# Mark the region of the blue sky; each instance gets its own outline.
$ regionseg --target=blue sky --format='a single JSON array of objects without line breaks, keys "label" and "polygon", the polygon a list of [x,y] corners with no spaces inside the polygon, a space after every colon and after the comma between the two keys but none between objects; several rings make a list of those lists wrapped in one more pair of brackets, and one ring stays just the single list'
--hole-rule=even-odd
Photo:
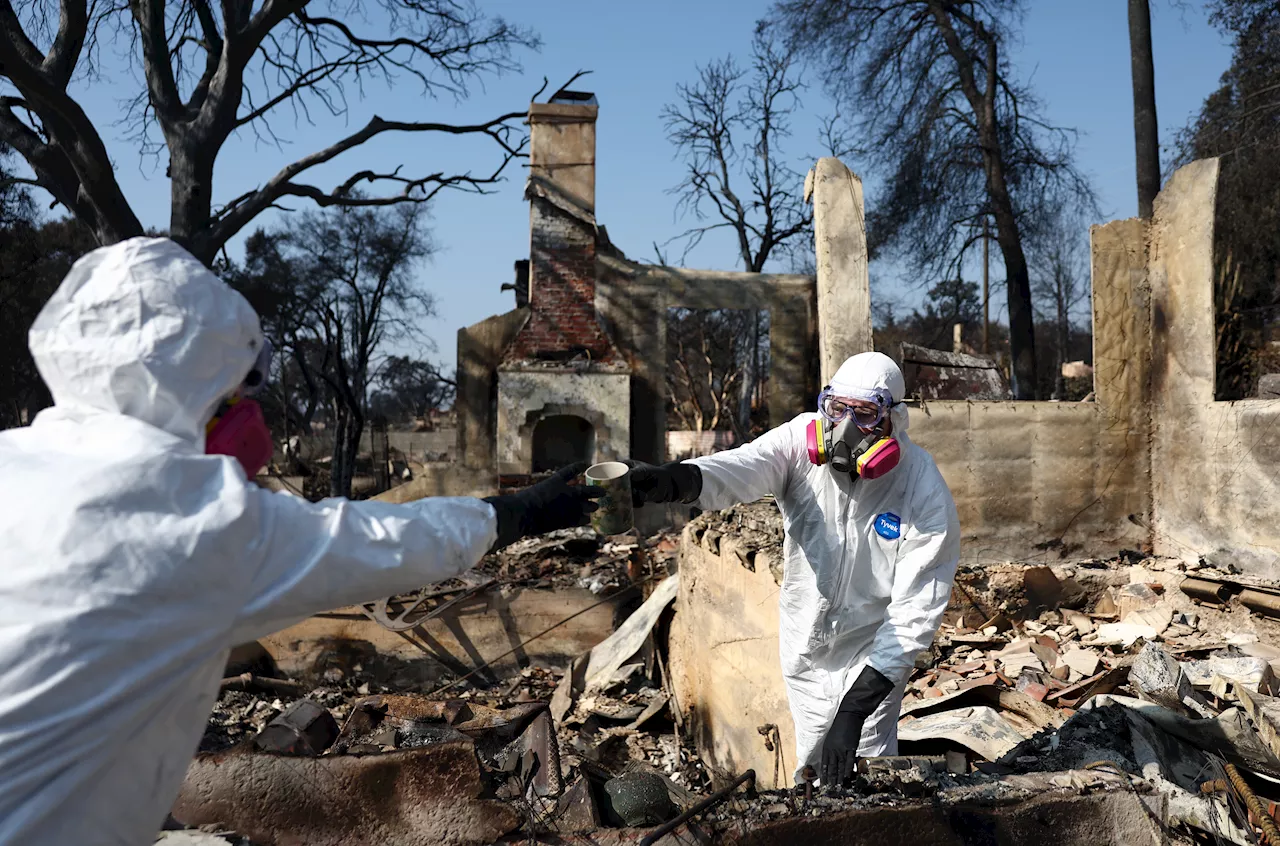
[{"label": "blue sky", "polygon": [[[667,192],[682,175],[658,115],[679,84],[695,78],[697,65],[732,52],[746,56],[755,20],[769,8],[764,0],[652,0],[643,4],[620,2],[481,0],[483,10],[537,30],[543,41],[542,51],[520,54],[523,72],[485,80],[466,102],[424,99],[415,83],[368,87],[364,101],[352,100],[348,116],[295,124],[288,110],[274,124],[284,143],[280,148],[243,136],[224,148],[216,172],[216,199],[223,202],[265,181],[282,166],[341,137],[377,114],[388,119],[467,121],[522,109],[545,75],[554,88],[581,68],[593,72],[574,86],[598,93],[597,214],[615,243],[634,258],[653,260],[652,243],[665,241],[690,225],[674,216],[675,199]],[[1014,45],[1014,65],[1032,82],[1052,122],[1079,129],[1078,161],[1094,182],[1106,220],[1134,215],[1136,206],[1126,4],[1120,0],[1029,0],[1020,42]],[[512,262],[528,254],[527,209],[522,199],[523,168],[509,170],[509,180],[488,197],[445,193],[434,205],[434,233],[441,250],[421,271],[422,283],[437,299],[439,315],[425,328],[438,341],[434,358],[452,367],[456,329],[513,307],[512,294],[498,289],[512,278]],[[1230,48],[1197,7],[1181,12],[1158,0],[1152,20],[1161,144],[1167,144],[1217,84],[1230,59]],[[135,146],[116,125],[122,100],[136,89],[123,62],[112,61],[103,80],[84,90],[84,104],[103,132],[124,189],[146,226],[167,226],[169,193],[162,162],[140,161]],[[473,168],[480,172],[494,160],[490,151],[475,143],[417,135],[385,136],[316,173],[325,188],[372,164],[403,164],[406,172]],[[819,90],[808,91],[803,114],[797,116],[789,149],[799,164],[818,151],[817,120],[832,107]],[[873,295],[911,306],[920,292],[899,279],[892,266],[871,265]],[[687,262],[694,267],[735,269],[734,244],[727,238],[709,237]],[[867,178],[871,206],[878,181],[854,160],[846,164]]]}]

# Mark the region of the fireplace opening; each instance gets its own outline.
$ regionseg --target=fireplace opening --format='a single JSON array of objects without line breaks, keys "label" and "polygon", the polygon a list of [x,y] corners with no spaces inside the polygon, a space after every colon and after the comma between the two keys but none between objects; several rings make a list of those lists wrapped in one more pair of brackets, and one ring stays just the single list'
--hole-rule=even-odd
[{"label": "fireplace opening", "polygon": [[532,469],[534,473],[550,471],[578,461],[594,462],[595,449],[595,430],[587,420],[574,415],[550,415],[537,422],[532,434]]}]

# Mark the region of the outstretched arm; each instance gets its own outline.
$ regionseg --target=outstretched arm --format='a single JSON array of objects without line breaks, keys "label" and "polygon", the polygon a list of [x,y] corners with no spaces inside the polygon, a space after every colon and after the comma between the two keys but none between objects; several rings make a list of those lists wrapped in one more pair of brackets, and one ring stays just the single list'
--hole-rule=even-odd
[{"label": "outstretched arm", "polygon": [[803,426],[807,416],[794,419],[766,433],[754,441],[736,448],[685,462],[698,467],[702,477],[702,486],[696,505],[706,510],[719,510],[738,503],[751,502],[770,494],[779,496],[784,492],[798,459],[804,456]]},{"label": "outstretched arm", "polygon": [[569,484],[586,466],[581,464],[564,467],[550,478],[514,494],[480,500],[469,498],[429,498],[401,505],[333,499],[314,504],[291,496],[257,490],[263,542],[257,552],[262,566],[250,586],[236,635],[247,640],[274,631],[296,620],[324,610],[404,592],[457,576],[476,565],[487,551],[529,535],[586,524],[601,489]]}]

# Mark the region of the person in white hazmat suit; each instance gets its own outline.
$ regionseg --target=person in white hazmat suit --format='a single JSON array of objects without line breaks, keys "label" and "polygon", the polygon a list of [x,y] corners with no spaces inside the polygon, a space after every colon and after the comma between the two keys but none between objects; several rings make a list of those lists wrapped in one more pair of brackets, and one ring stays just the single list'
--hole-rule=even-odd
[{"label": "person in white hazmat suit", "polygon": [[[323,610],[402,592],[462,574],[490,550],[528,534],[585,524],[599,490],[568,484],[575,467],[516,495],[490,498],[434,498],[402,505],[332,499],[314,503],[251,484],[256,468],[242,466],[261,432],[248,425],[222,438],[217,425],[247,386],[261,382],[263,340],[257,316],[246,301],[171,240],[140,238],[93,251],[78,261],[39,315],[29,333],[30,349],[56,404],[40,413],[29,427],[0,432],[0,764],[0,844],[51,846],[152,843],[177,793],[215,700],[230,647],[256,639]],[[214,440],[231,445],[234,454],[207,454]]]},{"label": "person in white hazmat suit", "polygon": [[898,365],[881,353],[867,352],[848,358],[819,397],[819,412],[803,414],[742,447],[659,467],[633,463],[633,495],[636,503],[680,501],[711,511],[774,494],[784,522],[784,577],[779,596],[781,665],[797,736],[797,782],[806,766],[813,766],[827,786],[850,776],[858,756],[897,755],[897,722],[905,685],[917,654],[929,648],[947,605],[959,556],[959,526],[954,501],[931,456],[908,438],[904,380]]}]

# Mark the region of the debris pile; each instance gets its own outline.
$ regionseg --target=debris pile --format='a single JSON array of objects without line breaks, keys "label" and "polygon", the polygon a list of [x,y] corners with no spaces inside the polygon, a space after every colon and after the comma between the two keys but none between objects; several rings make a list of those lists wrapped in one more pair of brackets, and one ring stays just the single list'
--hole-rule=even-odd
[{"label": "debris pile", "polygon": [[[909,683],[903,709],[907,712],[920,702],[987,685],[1011,689],[1058,708],[1073,708],[1095,694],[1109,693],[1124,683],[1134,656],[1146,643],[1161,643],[1184,663],[1196,689],[1212,690],[1215,676],[1248,678],[1267,688],[1275,681],[1270,662],[1280,662],[1280,650],[1260,643],[1260,635],[1276,625],[1267,620],[1250,620],[1216,606],[1203,606],[1195,594],[1178,589],[1185,583],[1202,581],[1181,575],[1176,565],[1150,560],[1143,565],[1118,572],[1136,581],[1085,589],[1075,576],[1058,577],[1050,567],[1019,568],[1023,586],[1019,600],[1006,599],[991,608],[966,586],[966,573],[959,574],[953,601],[930,654],[923,655]],[[988,582],[1000,580],[996,573],[983,573]],[[1118,570],[1094,567],[1095,571],[1111,574]]]},{"label": "debris pile", "polygon": [[[678,589],[678,576],[669,576],[658,585],[646,601],[610,637],[573,662],[551,698],[550,711],[559,729],[563,765],[568,779],[584,779],[595,787],[592,798],[601,804],[602,819],[613,825],[637,825],[636,818],[647,814],[655,825],[667,821],[695,799],[694,793],[708,787],[711,779],[680,734],[682,716],[674,704],[667,677],[663,643],[671,605]],[[650,798],[641,803],[634,797],[636,793]],[[627,813],[633,804],[645,810]],[[625,807],[619,806],[619,790]]]},{"label": "debris pile", "polygon": [[679,535],[667,532],[641,539],[636,532],[604,539],[588,527],[558,531],[519,541],[483,559],[476,571],[500,582],[527,584],[537,587],[583,587],[597,594],[605,594],[638,581],[653,572],[673,572]]},{"label": "debris pile", "polygon": [[[1230,842],[1250,843],[1245,815],[1230,816],[1227,802],[1201,785],[1225,779],[1226,766],[1280,778],[1280,698],[1280,650],[1261,641],[1275,638],[1276,622],[1251,613],[1250,592],[1280,597],[1275,588],[1255,581],[1243,585],[1205,567],[1147,558],[1136,565],[1121,562],[1063,567],[991,568],[959,574],[952,604],[930,654],[923,655],[910,679],[899,725],[901,750],[915,754],[963,754],[971,775],[1003,779],[1020,774],[1104,769],[1127,774],[1132,786],[1164,794],[1168,825],[1207,831]],[[1261,792],[1280,796],[1272,783]],[[1021,590],[1009,589],[1019,577]]]},{"label": "debris pile", "polygon": [[[665,685],[665,663],[655,638],[665,629],[679,579],[668,576],[612,636],[575,662],[568,675],[530,666],[499,690],[468,689],[456,698],[436,699],[378,691],[359,663],[337,684],[311,689],[292,681],[258,677],[229,679],[216,708],[174,814],[183,823],[233,829],[257,842],[274,843],[285,830],[296,837],[299,811],[292,797],[298,778],[329,785],[306,820],[306,843],[336,843],[358,831],[369,837],[368,791],[380,789],[373,774],[381,761],[393,762],[397,812],[376,819],[388,843],[397,837],[437,835],[460,842],[488,842],[509,831],[566,833],[608,826],[654,825],[669,821],[709,783],[690,749],[683,748]],[[452,803],[448,815],[405,813],[407,803],[421,809],[428,786],[443,779],[450,785],[427,804]],[[366,809],[351,820],[318,811],[322,798],[338,807]]]},{"label": "debris pile", "polygon": [[[893,814],[875,825],[929,827],[938,817],[909,815],[941,806],[1016,843],[1046,806],[1080,815],[1077,834],[1064,827],[1061,843],[1093,843],[1092,818],[1129,820],[1110,842],[1249,842],[1280,791],[1264,779],[1280,777],[1280,648],[1280,623],[1252,609],[1270,607],[1252,594],[1280,597],[1275,587],[1225,571],[1141,557],[1051,567],[1007,565],[962,569],[941,630],[909,680],[898,731],[902,757],[863,759],[852,787],[830,790],[811,783],[757,794],[750,771],[730,783],[700,763],[666,671],[666,637],[677,589],[673,537],[600,539],[578,529],[522,543],[486,560],[484,572],[468,585],[445,586],[425,609],[477,588],[514,580],[611,592],[630,585],[638,596],[614,632],[564,670],[529,666],[496,683],[469,677],[441,696],[409,695],[374,672],[370,655],[321,671],[317,686],[272,677],[268,667],[228,678],[174,815],[183,822],[236,831],[256,842],[487,842],[599,840],[609,827],[707,839],[765,843],[844,838],[878,813]],[[724,511],[700,539],[753,569],[765,567],[781,580],[781,534],[771,502]]]}]

